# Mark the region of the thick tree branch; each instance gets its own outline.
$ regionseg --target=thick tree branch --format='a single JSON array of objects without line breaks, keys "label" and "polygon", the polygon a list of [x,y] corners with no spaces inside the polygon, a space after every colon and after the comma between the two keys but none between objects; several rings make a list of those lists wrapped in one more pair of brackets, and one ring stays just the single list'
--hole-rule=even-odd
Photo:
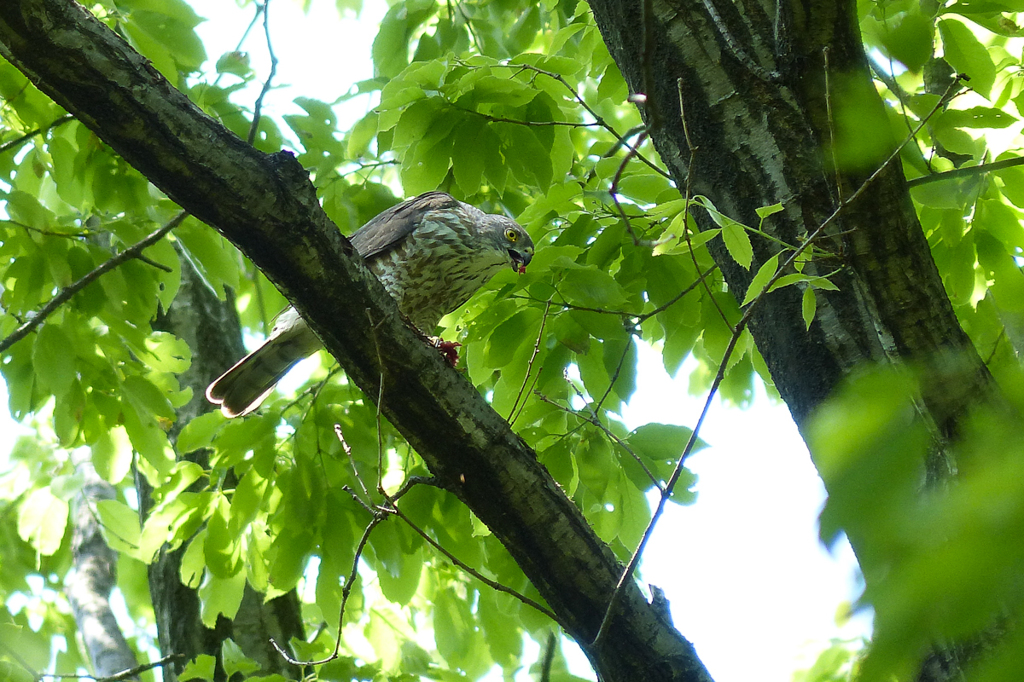
[{"label": "thick tree branch", "polygon": [[522,441],[466,381],[404,324],[391,300],[322,211],[306,173],[288,153],[269,155],[258,152],[200,111],[145,60],[80,6],[63,0],[24,0],[0,4],[0,52],[180,205],[230,239],[285,292],[349,375],[376,402],[380,374],[387,378],[380,402],[384,414],[419,452],[443,486],[460,497],[509,550],[568,631],[579,642],[604,680],[709,680],[691,645],[652,610],[635,585],[625,590],[621,607],[600,647],[590,645],[622,567]]}]

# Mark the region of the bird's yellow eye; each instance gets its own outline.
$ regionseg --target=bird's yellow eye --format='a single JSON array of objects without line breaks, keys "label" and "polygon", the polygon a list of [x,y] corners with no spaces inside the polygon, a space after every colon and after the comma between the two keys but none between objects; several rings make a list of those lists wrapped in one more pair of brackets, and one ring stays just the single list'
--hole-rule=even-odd
[{"label": "bird's yellow eye", "polygon": [[505,232],[505,236],[511,243],[515,243],[518,238],[518,234],[513,229],[509,228]]}]

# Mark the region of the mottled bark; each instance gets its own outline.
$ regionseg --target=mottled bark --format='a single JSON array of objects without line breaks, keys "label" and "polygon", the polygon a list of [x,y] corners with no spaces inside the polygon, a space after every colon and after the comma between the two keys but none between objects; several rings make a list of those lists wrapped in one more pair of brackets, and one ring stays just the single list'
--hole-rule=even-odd
[{"label": "mottled bark", "polygon": [[102,534],[95,507],[98,501],[116,498],[116,492],[112,486],[101,478],[81,449],[72,454],[77,475],[81,477],[83,484],[81,491],[74,497],[72,550],[74,559],[74,569],[65,582],[65,589],[80,635],[92,662],[94,675],[101,678],[138,667],[138,663],[119,626],[111,609],[109,597],[116,584],[117,568],[117,557],[107,544]]},{"label": "mottled bark", "polygon": [[[783,211],[770,217],[762,226],[770,236],[797,247],[875,172],[897,148],[880,99],[871,81],[856,15],[856,3],[843,0],[760,2],[753,0],[659,0],[643,1],[589,0],[598,25],[632,92],[646,93],[648,102],[641,112],[651,127],[651,139],[679,185],[710,198],[720,211],[748,225],[757,225],[756,208],[781,203]],[[818,291],[818,316],[807,332],[800,317],[800,291],[792,286],[767,295],[751,319],[750,329],[775,383],[800,428],[855,366],[880,361],[915,366],[921,378],[921,412],[934,428],[935,444],[925,468],[931,482],[950,478],[956,465],[946,457],[946,442],[956,439],[965,413],[995,392],[992,378],[956,318],[921,230],[898,158],[883,169],[859,199],[847,205],[816,247],[824,251],[809,265],[811,272],[830,276],[839,291]],[[754,237],[754,266],[748,271],[737,265],[717,239],[710,243],[716,261],[737,298],[742,298],[756,269],[780,249],[774,242]],[[962,673],[961,646],[936,649],[927,666],[929,680],[952,680]],[[693,167],[683,124],[684,115],[693,147]],[[695,210],[699,224],[712,227],[706,213]],[[856,551],[860,538],[850,537]]]},{"label": "mottled bark", "polygon": [[[884,161],[896,147],[881,102],[872,85],[852,2],[827,1],[774,3],[653,1],[650,28],[644,31],[642,2],[591,1],[598,25],[631,90],[648,94],[645,118],[656,119],[651,138],[679,184],[711,198],[720,211],[751,226],[759,223],[755,209],[781,202],[784,210],[765,221],[764,230],[794,247],[821,225]],[[808,333],[800,317],[799,290],[789,287],[768,295],[751,320],[751,333],[799,427],[855,365],[887,359],[943,367],[950,356],[958,357],[960,381],[952,388],[942,371],[923,396],[943,436],[955,435],[957,417],[989,387],[990,376],[956,319],[920,227],[897,159],[882,172],[860,199],[847,207],[818,246],[828,252],[810,265],[820,274],[830,275],[841,290],[819,292],[818,317]],[[770,240],[754,238],[755,262],[749,271],[734,263],[717,239],[715,257],[733,291],[742,298],[756,268],[779,249]],[[828,52],[835,141],[831,139],[825,92],[825,48]],[[680,98],[695,151],[693,177],[687,178],[690,155],[683,128]],[[842,191],[830,160],[835,152],[840,158]],[[645,78],[649,62],[657,66],[656,78]],[[707,225],[707,216],[698,209],[697,218]]]},{"label": "mottled bark", "polygon": [[645,680],[710,680],[691,645],[652,609],[634,583],[626,587],[620,607],[600,645],[591,644],[623,568],[525,444],[487,404],[473,386],[403,322],[391,300],[321,210],[308,177],[290,154],[262,155],[203,114],[142,58],[80,7],[65,0],[24,0],[0,5],[0,52],[178,203],[233,241],[290,299],[352,379],[375,401],[383,372],[382,411],[424,459],[442,486],[461,498],[507,548],[559,618],[559,624],[580,643],[602,679],[641,682]]}]

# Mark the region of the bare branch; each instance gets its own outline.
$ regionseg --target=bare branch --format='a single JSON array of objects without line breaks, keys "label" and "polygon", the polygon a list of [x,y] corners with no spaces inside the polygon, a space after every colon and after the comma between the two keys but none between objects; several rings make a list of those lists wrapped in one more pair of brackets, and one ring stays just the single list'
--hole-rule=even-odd
[{"label": "bare branch", "polygon": [[60,306],[81,290],[103,275],[129,260],[140,257],[142,251],[157,242],[173,229],[182,223],[189,213],[183,211],[166,224],[129,248],[108,260],[72,284],[62,290],[31,318],[0,342],[0,352],[4,351],[30,333]]},{"label": "bare branch", "polygon": [[80,679],[93,680],[96,682],[119,682],[126,679],[137,678],[139,674],[153,669],[162,667],[168,664],[185,659],[187,657],[182,654],[171,654],[152,662],[140,665],[131,669],[125,670],[109,676],[103,677],[98,677],[87,674],[56,674],[44,673],[37,676],[38,678],[59,679]]},{"label": "bare branch", "polygon": [[955,179],[997,171],[1017,166],[1024,165],[1024,157],[1015,157],[985,164],[957,169],[914,178],[907,181],[907,186],[911,188],[929,183]]},{"label": "bare branch", "polygon": [[258,130],[261,114],[263,100],[270,88],[277,69],[278,61],[272,47],[269,30],[269,23],[268,12],[270,0],[265,0],[262,5],[263,21],[266,43],[271,62],[270,72],[254,105],[254,111],[253,120],[248,134],[247,141],[250,145],[254,144]]},{"label": "bare branch", "polygon": [[18,146],[22,143],[38,135],[42,135],[50,130],[74,119],[74,116],[68,114],[57,119],[48,125],[34,130],[24,134],[12,140],[6,142],[0,145],[0,153],[3,153]]}]

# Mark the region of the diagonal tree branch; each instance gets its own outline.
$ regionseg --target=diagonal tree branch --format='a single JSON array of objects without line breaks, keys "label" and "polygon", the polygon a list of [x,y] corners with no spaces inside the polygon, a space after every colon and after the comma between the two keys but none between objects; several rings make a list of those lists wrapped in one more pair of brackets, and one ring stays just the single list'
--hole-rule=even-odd
[{"label": "diagonal tree branch", "polygon": [[0,52],[182,207],[229,238],[282,289],[352,379],[375,402],[424,459],[439,483],[466,503],[508,549],[572,637],[578,641],[603,680],[710,680],[691,644],[657,615],[634,584],[624,589],[620,607],[599,646],[591,643],[623,567],[537,460],[536,455],[487,404],[477,390],[401,320],[394,303],[322,211],[307,174],[289,153],[267,155],[254,149],[197,108],[158,73],[151,64],[77,4],[63,0],[24,0],[0,3]]}]

